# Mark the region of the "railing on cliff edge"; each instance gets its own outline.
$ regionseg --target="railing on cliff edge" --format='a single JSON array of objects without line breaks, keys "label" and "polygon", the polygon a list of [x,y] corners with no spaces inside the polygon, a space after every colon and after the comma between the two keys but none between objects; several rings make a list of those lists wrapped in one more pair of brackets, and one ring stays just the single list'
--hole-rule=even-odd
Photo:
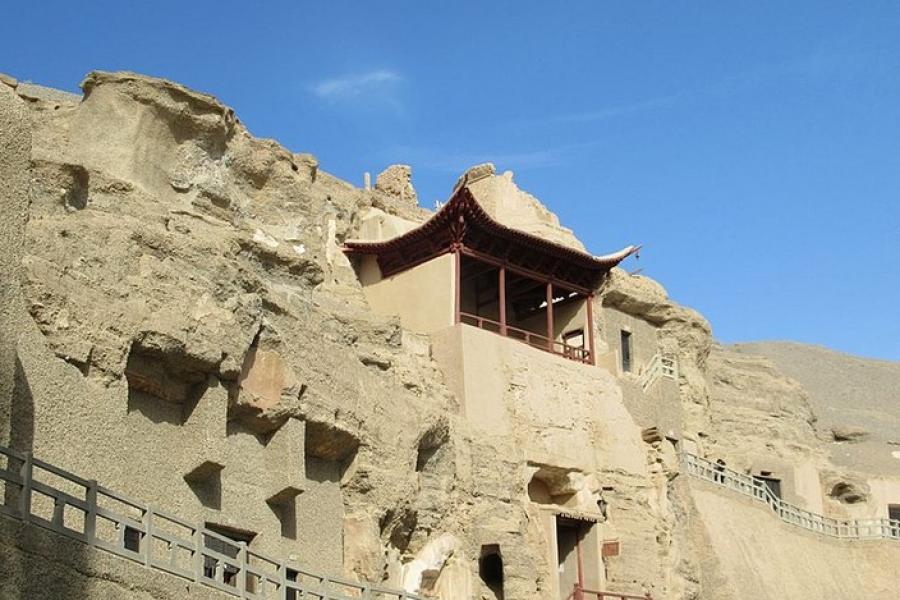
[{"label": "railing on cliff edge", "polygon": [[138,563],[214,588],[232,596],[255,600],[284,600],[301,598],[311,600],[423,600],[419,595],[312,572],[277,559],[271,558],[206,528],[198,526],[154,508],[32,457],[30,453],[21,453],[0,445],[0,482],[3,488],[0,514],[49,530]]},{"label": "railing on cliff edge", "polygon": [[663,376],[678,381],[678,375],[677,358],[674,354],[658,352],[649,360],[639,376],[639,383],[643,391],[646,392]]},{"label": "railing on cliff edge", "polygon": [[866,540],[883,539],[900,540],[900,521],[885,518],[875,519],[835,519],[811,512],[784,501],[773,494],[763,482],[748,475],[735,471],[724,466],[688,453],[681,453],[681,463],[684,471],[692,476],[732,490],[768,505],[779,518],[787,523],[815,533],[838,539]]},{"label": "railing on cliff edge", "polygon": [[461,322],[517,340],[530,346],[568,359],[587,364],[592,364],[592,357],[589,349],[579,346],[574,346],[561,341],[552,340],[543,335],[509,325],[504,325],[500,322],[481,316],[460,311]]},{"label": "railing on cliff edge", "polygon": [[569,596],[567,600],[654,600],[649,592],[644,595],[636,595],[618,592],[591,590],[580,587],[576,582],[573,592]]}]

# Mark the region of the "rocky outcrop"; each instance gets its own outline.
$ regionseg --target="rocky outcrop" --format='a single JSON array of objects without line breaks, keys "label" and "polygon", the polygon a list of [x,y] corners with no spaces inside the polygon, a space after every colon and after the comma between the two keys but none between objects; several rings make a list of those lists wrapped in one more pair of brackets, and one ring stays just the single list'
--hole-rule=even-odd
[{"label": "rocky outcrop", "polygon": [[392,165],[377,175],[375,189],[391,196],[398,198],[401,202],[416,206],[418,203],[417,195],[412,183],[412,170],[410,166],[406,165]]},{"label": "rocky outcrop", "polygon": [[[208,417],[199,456],[191,442],[160,455],[158,467],[182,474],[189,483],[206,477],[211,465],[223,488],[243,485],[246,506],[255,507],[252,488],[233,479],[240,470],[228,452],[244,452],[248,466],[275,450],[274,434],[292,417],[305,423],[305,456],[341,467],[341,511],[376,529],[365,551],[375,558],[358,574],[377,581],[388,576],[389,549],[399,539],[386,516],[416,502],[415,466],[418,440],[447,412],[451,399],[427,355],[406,344],[396,322],[370,314],[355,276],[337,245],[359,224],[356,216],[376,203],[384,210],[407,216],[418,214],[405,198],[356,189],[320,171],[313,156],[290,153],[272,141],[252,138],[231,110],[214,98],[168,81],[129,74],[96,72],[84,79],[84,100],[51,111],[35,100],[29,210],[19,265],[21,298],[44,346],[81,381],[68,393],[70,406],[103,400],[112,441],[136,418],[183,426]],[[35,428],[38,448],[44,456],[161,506],[190,505],[150,470],[139,486],[112,463],[88,460],[98,449],[77,432],[95,429],[90,410],[69,422],[70,435],[42,431],[52,420],[12,423],[16,429]],[[412,543],[396,550],[395,565],[429,539],[411,523]],[[41,376],[29,371],[33,392],[46,402]],[[256,436],[271,448],[240,447],[245,436]],[[266,501],[278,494],[262,478],[259,493]],[[242,508],[229,513],[252,522],[260,517]],[[205,406],[221,402],[221,422]],[[212,506],[228,499],[200,498]],[[54,455],[56,446],[68,448],[65,455]]]},{"label": "rocky outcrop", "polygon": [[[621,552],[602,561],[609,586],[626,591],[651,591],[657,599],[711,599],[739,576],[725,571],[729,563],[758,568],[760,559],[716,560],[704,547],[731,548],[720,535],[728,526],[717,509],[754,514],[692,489],[680,474],[675,443],[753,475],[783,476],[784,492],[829,515],[857,515],[889,487],[830,464],[806,391],[764,359],[716,345],[704,317],[673,302],[657,282],[614,268],[596,300],[596,309],[620,312],[652,327],[657,351],[677,356],[677,428],[638,423],[623,399],[630,375],[587,367],[514,344],[501,364],[476,361],[499,385],[479,392],[503,409],[510,423],[470,416],[452,374],[437,367],[435,339],[402,330],[397,319],[373,315],[340,244],[352,237],[392,238],[430,214],[417,205],[409,167],[395,164],[379,175],[374,190],[357,189],[323,171],[315,158],[251,136],[235,114],[217,99],[165,80],[121,72],[87,75],[82,99],[39,92],[0,77],[0,135],[5,136],[0,189],[13,208],[0,221],[0,264],[10,276],[1,279],[0,391],[13,445],[190,519],[236,528],[252,523],[260,548],[323,569],[342,568],[347,575],[452,597],[499,598],[496,579],[479,577],[479,565],[500,563],[506,598],[545,597],[559,568],[542,553],[548,542],[539,523],[558,508],[589,516]],[[585,246],[538,200],[487,164],[471,168],[460,180],[497,221],[582,251]],[[860,448],[881,434],[875,427],[869,439],[850,422],[832,425],[829,443]],[[475,329],[481,349],[500,339]],[[716,516],[706,528],[699,514]]]},{"label": "rocky outcrop", "polygon": [[679,395],[683,418],[683,431],[688,437],[699,441],[708,436],[710,426],[709,417],[709,393],[707,379],[708,366],[707,362],[713,342],[710,324],[698,312],[678,304],[671,300],[662,286],[648,277],[629,274],[618,267],[610,272],[599,300],[604,307],[610,307],[647,322],[658,328],[661,348],[678,356],[679,368]]}]

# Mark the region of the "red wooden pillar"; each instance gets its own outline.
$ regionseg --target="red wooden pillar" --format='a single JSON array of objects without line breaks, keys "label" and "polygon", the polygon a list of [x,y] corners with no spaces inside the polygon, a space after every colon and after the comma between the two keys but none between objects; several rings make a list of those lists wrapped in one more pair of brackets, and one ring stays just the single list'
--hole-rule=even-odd
[{"label": "red wooden pillar", "polygon": [[553,304],[553,294],[552,283],[548,282],[546,286],[547,320],[547,327],[548,349],[550,352],[554,352],[554,337]]},{"label": "red wooden pillar", "polygon": [[590,293],[587,297],[587,328],[589,356],[590,364],[596,365],[594,333],[593,318],[593,307],[594,295]]},{"label": "red wooden pillar", "polygon": [[500,329],[500,334],[506,337],[507,333],[506,295],[506,274],[505,267],[501,266],[499,270],[498,284],[499,288],[499,307]]},{"label": "red wooden pillar", "polygon": [[458,325],[461,321],[461,253],[459,248],[454,249],[455,293],[455,309],[454,323]]},{"label": "red wooden pillar", "polygon": [[583,563],[582,540],[582,530],[580,526],[576,534],[577,569],[577,584],[579,592],[578,597],[579,600],[583,600],[584,580],[584,568]]}]

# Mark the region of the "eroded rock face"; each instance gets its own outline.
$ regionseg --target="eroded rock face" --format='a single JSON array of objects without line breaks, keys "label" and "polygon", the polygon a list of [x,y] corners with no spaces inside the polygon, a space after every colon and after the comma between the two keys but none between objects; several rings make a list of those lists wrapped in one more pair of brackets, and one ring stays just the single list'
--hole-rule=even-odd
[{"label": "eroded rock face", "polygon": [[377,176],[375,186],[376,190],[383,192],[389,196],[393,196],[404,202],[415,206],[418,202],[416,192],[412,184],[412,170],[410,166],[406,165],[391,165]]},{"label": "eroded rock face", "polygon": [[[32,404],[14,416],[13,427],[32,430],[32,447],[44,458],[159,506],[185,512],[194,518],[259,528],[262,550],[354,576],[453,598],[499,596],[496,582],[479,579],[479,562],[492,547],[502,559],[506,599],[545,597],[559,565],[547,563],[545,531],[538,525],[555,506],[590,514],[605,536],[622,541],[622,553],[603,562],[609,586],[672,600],[714,598],[728,577],[709,574],[711,563],[668,429],[636,423],[621,399],[622,378],[546,356],[528,357],[524,347],[510,350],[517,358],[496,366],[503,385],[487,394],[510,412],[507,430],[469,420],[433,355],[433,340],[401,330],[397,320],[374,316],[339,245],[364,230],[402,232],[396,223],[421,223],[429,214],[417,206],[409,166],[395,165],[379,175],[375,190],[360,190],[322,171],[313,155],[291,153],[272,141],[252,138],[231,110],[212,97],[167,81],[126,73],[92,73],[84,80],[84,100],[40,94],[16,96],[8,79],[0,90],[33,118],[28,220],[14,255],[14,286],[0,282],[21,306],[7,340],[24,340],[2,363],[14,384],[0,387]],[[784,476],[785,492],[803,499],[815,496],[837,515],[855,514],[878,489],[844,471],[829,469],[804,391],[766,361],[716,346],[704,317],[673,302],[655,281],[614,269],[596,300],[597,310],[617,310],[655,327],[661,350],[678,356],[677,400],[683,436],[699,452],[748,473]],[[546,207],[488,164],[472,168],[461,179],[497,221],[575,248],[584,248]],[[309,551],[310,541],[321,538],[329,545]]]},{"label": "eroded rock face", "polygon": [[[372,315],[338,243],[358,225],[357,215],[377,203],[380,210],[408,217],[421,214],[407,199],[356,189],[322,172],[312,155],[292,154],[271,141],[252,138],[230,110],[215,99],[170,82],[126,73],[93,73],[84,80],[84,101],[55,109],[34,101],[31,202],[21,265],[21,290],[25,305],[50,351],[75,369],[84,397],[105,398],[116,426],[125,414],[185,427],[209,413],[211,421],[197,447],[160,450],[160,461],[179,460],[175,470],[196,489],[214,479],[222,490],[195,492],[202,503],[227,507],[229,487],[242,485],[247,506],[254,506],[252,490],[233,480],[237,467],[228,452],[275,453],[285,423],[293,418],[304,422],[298,460],[319,461],[322,485],[341,488],[342,512],[376,528],[365,554],[373,559],[355,574],[378,582],[388,575],[388,560],[399,561],[427,539],[408,518],[409,535],[376,526],[380,519],[416,502],[415,465],[419,438],[447,413],[451,400],[428,356],[404,347],[397,322]],[[260,519],[302,495],[298,484],[258,476],[261,514],[230,508],[229,519]],[[189,504],[190,489],[182,500],[171,488],[157,499],[152,485],[137,487],[130,477],[119,480],[113,464],[82,464],[83,471],[157,505]],[[95,451],[79,442],[79,427],[89,430],[92,424],[72,422],[67,457],[45,456],[78,471],[78,461]],[[412,540],[389,559],[384,549],[409,536]],[[269,552],[287,555],[273,539]],[[260,459],[248,454],[245,461],[255,465]],[[28,427],[57,427],[46,421]],[[284,452],[299,452],[290,441]]]}]

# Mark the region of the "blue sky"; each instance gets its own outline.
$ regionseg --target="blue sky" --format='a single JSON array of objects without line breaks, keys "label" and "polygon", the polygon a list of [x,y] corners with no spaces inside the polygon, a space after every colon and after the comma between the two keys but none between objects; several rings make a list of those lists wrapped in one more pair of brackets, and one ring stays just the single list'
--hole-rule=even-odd
[{"label": "blue sky", "polygon": [[900,361],[900,2],[569,2],[552,9],[548,2],[190,2],[22,2],[5,5],[0,72],[73,91],[89,69],[127,69],[169,78],[222,98],[256,135],[275,138],[292,150],[313,152],[325,170],[361,185],[363,171],[375,173],[394,162],[410,163],[423,206],[446,197],[460,171],[488,159],[501,170],[514,170],[519,185],[541,198],[596,254],[643,242],[642,258],[626,265],[660,280],[674,298],[703,312],[720,340],[793,339],[863,355]]}]

